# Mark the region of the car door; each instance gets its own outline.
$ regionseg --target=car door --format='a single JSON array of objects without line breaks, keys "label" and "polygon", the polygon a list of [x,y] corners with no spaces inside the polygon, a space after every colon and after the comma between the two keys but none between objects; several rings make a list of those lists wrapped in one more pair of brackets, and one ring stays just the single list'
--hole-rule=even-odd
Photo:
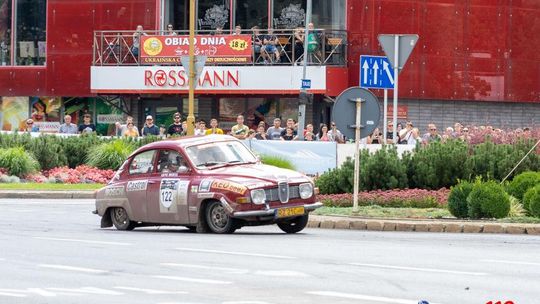
[{"label": "car door", "polygon": [[188,196],[190,192],[190,171],[182,154],[177,151],[170,149],[158,150],[157,164],[156,173],[151,176],[149,186],[147,191],[148,209],[149,221],[154,223],[189,224],[188,209]]},{"label": "car door", "polygon": [[147,191],[151,178],[155,165],[155,159],[157,152],[156,150],[146,150],[134,156],[129,164],[127,181],[126,184],[125,189],[128,200],[131,213],[131,219],[135,221],[148,221]]}]

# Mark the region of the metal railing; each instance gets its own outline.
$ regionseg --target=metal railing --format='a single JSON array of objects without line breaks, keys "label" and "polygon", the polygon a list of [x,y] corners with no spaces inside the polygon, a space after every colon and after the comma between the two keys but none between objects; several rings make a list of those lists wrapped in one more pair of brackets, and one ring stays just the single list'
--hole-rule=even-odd
[{"label": "metal railing", "polygon": [[[243,62],[239,63],[229,62],[227,64],[207,63],[209,65],[301,65],[303,61],[303,30],[277,29],[271,34],[278,38],[274,44],[278,57],[275,52],[271,55],[267,50],[264,38],[269,34],[267,30],[262,30],[256,34],[251,30],[245,30],[240,34],[252,36],[252,51],[251,62]],[[134,46],[135,31],[95,31],[93,46],[93,66],[129,66],[146,65],[139,60],[139,46]],[[347,66],[347,34],[345,30],[316,29],[310,32],[314,46],[308,48],[308,65]],[[172,32],[160,31],[143,31],[144,35],[183,35],[188,35],[188,31],[176,31]],[[198,35],[220,34],[225,35],[230,33],[217,33],[213,31],[198,31]]]}]

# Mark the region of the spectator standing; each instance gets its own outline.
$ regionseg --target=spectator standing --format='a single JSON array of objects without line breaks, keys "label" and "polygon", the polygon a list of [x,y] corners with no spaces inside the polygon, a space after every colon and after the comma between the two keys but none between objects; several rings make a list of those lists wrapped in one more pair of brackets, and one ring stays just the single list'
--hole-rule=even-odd
[{"label": "spectator standing", "polygon": [[297,140],[297,136],[295,136],[294,131],[295,130],[291,127],[287,127],[286,129],[285,127],[285,133],[282,137],[281,135],[281,140],[288,141]]},{"label": "spectator standing", "polygon": [[[279,45],[279,41],[277,36],[274,33],[272,28],[268,28],[268,35],[265,36],[263,40],[263,52],[265,55],[265,57],[268,61],[265,60],[265,63],[272,62],[280,62],[280,56],[278,48],[277,50],[277,45]],[[275,61],[271,58],[275,55]]]},{"label": "spectator standing", "polygon": [[168,24],[167,26],[167,30],[165,34],[165,35],[172,36],[174,36],[178,34],[175,32],[172,24]]},{"label": "spectator standing", "polygon": [[422,140],[424,144],[429,144],[430,142],[439,141],[441,140],[441,136],[438,134],[436,125],[434,124],[428,124],[428,132],[423,136]]},{"label": "spectator standing", "polygon": [[146,122],[144,127],[142,128],[141,133],[142,136],[148,136],[150,135],[159,136],[159,129],[153,122],[153,117],[150,115],[149,114],[146,118]]},{"label": "spectator standing", "polygon": [[233,31],[233,35],[241,35],[242,33],[242,29],[240,25],[236,25],[235,28],[234,33]]},{"label": "spectator standing", "polygon": [[453,138],[457,138],[461,137],[462,133],[463,126],[459,123],[455,123],[454,126],[454,133],[453,131],[452,136]]},{"label": "spectator standing", "polygon": [[399,137],[399,144],[409,144],[408,142],[409,140],[412,136],[413,125],[411,121],[407,121],[404,129],[400,130]]},{"label": "spectator standing", "polygon": [[315,141],[317,140],[315,134],[313,132],[309,132],[309,131],[305,133],[304,137],[304,141]]},{"label": "spectator standing", "polygon": [[330,137],[331,141],[334,141],[340,143],[345,143],[345,139],[343,134],[338,130],[336,125],[335,122],[331,122],[331,128],[328,132],[328,136]]},{"label": "spectator standing", "polygon": [[123,136],[127,128],[127,126],[129,123],[133,123],[133,117],[131,116],[127,116],[126,119],[126,124],[120,124],[120,122],[117,122],[115,123],[116,127],[116,136]]},{"label": "spectator standing", "polygon": [[255,130],[250,129],[247,134],[246,139],[256,139],[255,136],[256,138],[256,134]]},{"label": "spectator standing", "polygon": [[275,118],[273,122],[273,126],[269,127],[267,131],[266,130],[267,139],[270,140],[278,140],[281,138],[283,131],[284,133],[284,128],[281,127],[281,119],[279,118]]},{"label": "spectator standing", "polygon": [[210,124],[211,128],[206,130],[206,135],[215,134],[220,134],[220,135],[224,134],[223,130],[218,127],[218,123],[217,119],[214,118],[210,120]]},{"label": "spectator standing", "polygon": [[133,39],[132,52],[135,58],[138,59],[140,46],[140,40],[142,35],[146,35],[144,32],[143,26],[141,25],[137,25],[135,33],[133,35]]},{"label": "spectator standing", "polygon": [[260,30],[258,26],[254,26],[252,27],[253,35],[253,45],[254,57],[255,55],[254,61],[256,62],[260,55],[264,37],[260,35]]},{"label": "spectator standing", "polygon": [[61,125],[59,131],[59,133],[68,134],[78,134],[78,128],[76,124],[71,123],[72,119],[70,115],[65,115],[64,120],[64,124]]},{"label": "spectator standing", "polygon": [[371,144],[381,144],[383,143],[383,139],[382,132],[378,129],[380,128],[375,128],[375,129],[371,135],[369,136],[370,138]]},{"label": "spectator standing", "polygon": [[290,128],[293,129],[294,136],[298,135],[297,134],[296,128],[296,124],[293,118],[288,118],[286,122],[286,127],[281,133],[281,137],[283,137],[286,133],[286,128]]},{"label": "spectator standing", "polygon": [[238,115],[237,118],[237,125],[234,125],[231,130],[231,135],[238,139],[245,139],[249,130],[249,128],[245,125],[244,124],[244,116],[242,115]]},{"label": "spectator standing", "polygon": [[29,118],[30,119],[27,119],[25,123],[25,127],[24,131],[27,132],[39,132],[39,127],[35,126],[34,123],[33,119]]},{"label": "spectator standing", "polygon": [[195,128],[194,135],[197,136],[202,136],[206,135],[206,130],[207,132],[206,126],[206,122],[204,120],[200,120],[198,124],[196,130]]},{"label": "spectator standing", "polygon": [[134,126],[134,123],[130,121],[130,122],[127,123],[125,131],[124,131],[122,136],[125,137],[130,137],[134,138],[139,137],[139,133],[138,129]]},{"label": "spectator standing", "polygon": [[328,142],[332,140],[330,138],[328,135],[328,128],[326,124],[322,124],[320,128],[319,132],[317,135],[317,141],[324,141]]},{"label": "spectator standing", "polygon": [[178,112],[176,112],[173,116],[173,123],[170,125],[169,126],[167,130],[167,135],[168,137],[175,136],[181,136],[184,130],[182,126],[181,119],[181,114]]},{"label": "spectator standing", "polygon": [[392,121],[388,121],[387,134],[386,133],[387,144],[391,144],[394,143],[393,138],[393,128],[394,126]]},{"label": "spectator standing", "polygon": [[91,122],[91,115],[89,114],[84,114],[83,117],[83,124],[79,125],[78,130],[78,131],[80,134],[85,133],[91,133],[96,131],[96,126],[92,123]]},{"label": "spectator standing", "polygon": [[304,52],[304,29],[302,28],[296,28],[294,31],[294,62],[296,63],[297,60],[300,59]]},{"label": "spectator standing", "polygon": [[266,132],[265,131],[265,127],[263,122],[261,125],[260,123],[257,129],[257,133],[255,135],[255,139],[260,140],[265,140],[269,139]]}]

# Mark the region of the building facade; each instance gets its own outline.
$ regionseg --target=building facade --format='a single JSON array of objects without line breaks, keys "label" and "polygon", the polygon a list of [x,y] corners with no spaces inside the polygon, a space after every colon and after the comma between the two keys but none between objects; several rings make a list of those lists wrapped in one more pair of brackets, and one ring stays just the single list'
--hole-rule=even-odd
[{"label": "building facade", "polygon": [[[313,104],[308,106],[306,122],[317,124],[330,121],[333,101],[345,88],[359,85],[359,55],[384,55],[376,37],[383,33],[417,33],[420,38],[400,76],[399,105],[400,120],[410,119],[422,129],[429,121],[445,126],[457,121],[467,124],[489,124],[504,128],[540,125],[540,53],[536,51],[540,46],[540,2],[529,0],[516,1],[442,0],[313,0],[314,39],[317,49],[308,52],[307,78],[311,80],[311,92],[315,95]],[[54,131],[62,121],[64,113],[72,115],[77,123],[82,114],[91,113],[100,134],[114,133],[114,123],[130,114],[140,122],[145,115],[154,115],[158,124],[168,124],[176,110],[187,116],[187,90],[185,73],[179,62],[158,61],[148,52],[159,39],[178,59],[183,53],[182,39],[188,30],[189,0],[89,0],[73,1],[51,0],[0,0],[0,126],[2,130],[19,130],[26,118],[31,117],[41,125],[41,130]],[[306,0],[197,0],[196,21],[201,50],[203,38],[224,38],[223,45],[232,47],[234,40],[248,43],[241,56],[229,54],[216,44],[205,50],[210,59],[199,80],[196,96],[195,115],[203,119],[218,118],[225,129],[233,125],[237,114],[244,114],[252,126],[262,120],[270,123],[274,117],[298,118],[298,96],[302,75],[303,47],[298,48],[298,28],[304,27]],[[262,29],[261,38],[272,27],[276,39],[275,50],[262,55],[255,45],[256,36],[251,29],[254,25]],[[140,43],[140,53],[134,51],[134,33],[139,24],[145,31],[138,38],[148,42],[148,51]],[[177,40],[167,38],[168,25],[172,25]],[[241,28],[240,37],[232,36],[238,24]],[[382,96],[382,91],[375,90],[376,95]]]}]

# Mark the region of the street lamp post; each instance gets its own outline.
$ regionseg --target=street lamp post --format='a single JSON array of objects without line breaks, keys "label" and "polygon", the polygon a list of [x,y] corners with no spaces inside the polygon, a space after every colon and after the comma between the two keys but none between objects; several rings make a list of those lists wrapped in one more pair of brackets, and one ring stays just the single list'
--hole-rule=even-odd
[{"label": "street lamp post", "polygon": [[[298,122],[298,127],[297,134],[299,139],[302,140],[304,139],[304,132],[306,109],[306,104],[309,98],[307,94],[307,90],[305,88],[301,88],[300,93],[299,103]],[[312,6],[312,0],[307,0],[306,14],[305,23],[304,40],[303,47],[304,45],[303,62],[303,74],[302,79],[306,79],[307,62],[308,52],[308,46],[309,24],[311,22]]]},{"label": "street lamp post", "polygon": [[194,125],[195,121],[194,112],[194,95],[195,81],[198,81],[195,78],[195,64],[194,49],[195,27],[195,0],[190,0],[190,9],[189,32],[189,69],[188,73],[189,77],[189,85],[188,106],[187,129],[187,135],[194,135]]}]

